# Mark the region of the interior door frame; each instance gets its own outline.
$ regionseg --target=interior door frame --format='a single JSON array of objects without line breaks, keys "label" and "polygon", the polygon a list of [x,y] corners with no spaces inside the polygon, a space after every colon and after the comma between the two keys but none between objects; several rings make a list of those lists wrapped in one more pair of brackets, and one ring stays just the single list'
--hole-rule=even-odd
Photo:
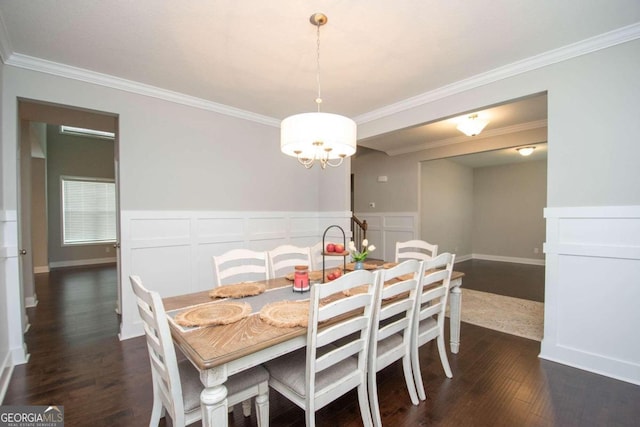
[{"label": "interior door frame", "polygon": [[[22,122],[39,122],[49,124],[66,124],[79,127],[92,128],[103,130],[111,130],[104,127],[111,127],[115,133],[114,144],[114,175],[116,198],[116,238],[117,246],[115,251],[117,267],[117,298],[115,310],[118,314],[121,306],[121,278],[120,271],[121,263],[119,245],[121,240],[120,219],[119,153],[119,125],[119,115],[114,113],[98,111],[79,107],[59,104],[54,104],[39,100],[18,98],[18,130],[17,147],[19,155],[22,138],[21,133]],[[23,315],[21,321],[25,323],[26,315],[26,309],[24,295],[24,273],[19,270],[20,290],[20,302]],[[17,172],[18,208],[20,205],[20,194],[22,186],[20,176],[20,156],[18,156],[18,168]],[[17,224],[19,236],[23,221],[18,210],[17,219]],[[30,247],[27,255],[32,257]],[[31,267],[31,274],[33,277],[33,267]],[[23,336],[23,346],[26,348]],[[23,325],[22,331],[26,332]]]}]

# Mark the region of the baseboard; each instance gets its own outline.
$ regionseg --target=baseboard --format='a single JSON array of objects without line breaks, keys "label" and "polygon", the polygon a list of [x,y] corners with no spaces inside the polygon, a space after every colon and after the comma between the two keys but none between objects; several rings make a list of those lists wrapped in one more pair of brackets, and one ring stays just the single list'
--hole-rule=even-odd
[{"label": "baseboard", "polygon": [[501,256],[481,254],[474,254],[470,255],[472,259],[486,260],[491,261],[505,262],[514,263],[545,266],[545,259],[536,259],[513,257]]},{"label": "baseboard", "polygon": [[473,259],[472,255],[470,254],[458,256],[456,253],[456,256],[455,263],[458,263],[466,261]]},{"label": "baseboard", "polygon": [[50,271],[49,266],[36,266],[38,267],[34,267],[34,274],[38,274],[51,272]]},{"label": "baseboard", "polygon": [[25,300],[25,307],[29,308],[36,307],[38,303],[37,297],[38,296],[34,294],[32,297],[26,297]]},{"label": "baseboard", "polygon": [[143,321],[139,320],[128,325],[121,322],[121,330],[118,336],[120,341],[142,336],[145,334],[144,326]]},{"label": "baseboard", "polygon": [[4,359],[0,365],[0,402],[1,404],[4,400],[13,371],[13,364],[11,364],[10,353],[6,352]]},{"label": "baseboard", "polygon": [[113,257],[111,258],[104,258],[88,259],[76,260],[62,261],[50,262],[50,268],[57,268],[70,267],[95,265],[117,263],[117,258]]},{"label": "baseboard", "polygon": [[11,360],[12,365],[18,365],[27,363],[31,355],[28,353],[26,344],[23,343],[21,346],[14,348],[10,350]]}]

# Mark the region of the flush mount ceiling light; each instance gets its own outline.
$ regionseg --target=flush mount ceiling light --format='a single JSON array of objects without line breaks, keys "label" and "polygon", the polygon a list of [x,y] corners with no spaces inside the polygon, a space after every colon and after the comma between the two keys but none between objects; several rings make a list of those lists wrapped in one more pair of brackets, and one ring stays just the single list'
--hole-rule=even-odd
[{"label": "flush mount ceiling light", "polygon": [[320,106],[322,102],[320,79],[320,27],[327,23],[327,16],[321,13],[315,13],[310,18],[310,22],[317,27],[317,50],[316,54],[317,70],[316,74],[317,86],[317,97],[315,101],[317,105],[317,112],[305,113],[293,115],[286,118],[281,122],[281,151],[285,154],[298,158],[296,159],[309,170],[317,160],[323,170],[327,166],[336,167],[342,164],[343,159],[356,153],[356,123],[351,119],[340,115],[320,112]]},{"label": "flush mount ceiling light", "polygon": [[459,130],[468,136],[475,136],[479,134],[489,122],[478,117],[478,114],[472,114],[458,124],[457,129]]},{"label": "flush mount ceiling light", "polygon": [[529,146],[527,147],[521,147],[516,149],[519,153],[520,155],[524,156],[528,156],[531,154],[532,154],[536,147],[534,146]]}]

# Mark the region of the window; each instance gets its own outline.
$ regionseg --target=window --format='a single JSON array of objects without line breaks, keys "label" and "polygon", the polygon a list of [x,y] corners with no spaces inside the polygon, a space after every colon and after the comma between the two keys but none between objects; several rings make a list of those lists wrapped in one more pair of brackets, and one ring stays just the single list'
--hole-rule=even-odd
[{"label": "window", "polygon": [[69,177],[61,177],[63,244],[68,245],[79,244],[112,242],[116,240],[115,184],[112,180],[102,180],[89,178]]}]

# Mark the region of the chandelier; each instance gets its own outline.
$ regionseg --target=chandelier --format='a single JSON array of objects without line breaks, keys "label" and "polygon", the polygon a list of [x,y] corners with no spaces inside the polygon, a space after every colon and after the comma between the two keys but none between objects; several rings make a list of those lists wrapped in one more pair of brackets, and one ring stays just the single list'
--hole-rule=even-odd
[{"label": "chandelier", "polygon": [[320,164],[321,168],[340,166],[345,158],[353,155],[356,151],[356,123],[351,119],[340,115],[321,112],[320,108],[322,103],[320,77],[320,27],[327,23],[328,18],[323,13],[316,13],[310,16],[310,22],[317,27],[316,77],[317,83],[317,97],[315,101],[317,105],[317,112],[303,113],[290,116],[281,121],[281,150],[284,154],[295,157],[308,169],[312,167],[316,161]]}]

